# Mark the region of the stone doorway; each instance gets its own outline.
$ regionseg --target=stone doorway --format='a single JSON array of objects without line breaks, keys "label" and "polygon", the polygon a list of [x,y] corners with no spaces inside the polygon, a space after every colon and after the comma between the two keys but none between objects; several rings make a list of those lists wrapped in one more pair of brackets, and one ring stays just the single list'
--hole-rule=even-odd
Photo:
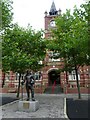
[{"label": "stone doorway", "polygon": [[58,70],[54,69],[48,72],[48,85],[51,86],[55,83],[53,82],[56,81],[56,85],[60,85],[60,74],[56,71]]}]

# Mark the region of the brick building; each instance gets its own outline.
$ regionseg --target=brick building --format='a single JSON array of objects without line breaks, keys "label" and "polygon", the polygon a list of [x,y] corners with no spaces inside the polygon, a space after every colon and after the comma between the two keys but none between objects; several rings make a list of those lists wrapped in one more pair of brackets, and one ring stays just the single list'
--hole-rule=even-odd
[{"label": "brick building", "polygon": [[[45,59],[44,58],[45,67],[43,67],[40,73],[42,73],[41,77],[38,75],[40,75],[38,71],[36,74],[36,79],[37,77],[35,84],[35,92],[39,93],[43,93],[46,89],[47,91],[51,89],[52,93],[55,93],[56,88],[58,88],[58,90],[60,93],[62,92],[66,94],[69,93],[77,93],[77,87],[75,71],[69,72],[66,74],[65,70],[64,72],[57,73],[57,71],[59,68],[63,68],[64,63],[62,58],[56,59],[54,59],[50,57],[53,53],[51,51],[47,51],[47,53]],[[55,26],[55,22],[54,20],[56,17],[61,15],[61,11],[60,9],[58,10],[56,9],[55,4],[53,1],[49,12],[45,11],[45,18],[44,16],[45,24],[45,38],[50,38],[51,36],[50,28],[54,28]],[[78,76],[79,80],[80,88],[81,93],[90,93],[89,89],[90,83],[90,66],[82,66],[84,67],[80,67],[78,71]],[[6,75],[5,80],[6,78],[4,88],[2,90],[5,92],[10,92],[11,89],[11,93],[12,92],[16,92],[14,91],[17,90],[18,81],[17,79],[18,75],[14,74],[11,70],[10,74]],[[67,80],[68,78],[68,82]],[[11,88],[10,87],[11,85]]]},{"label": "brick building", "polygon": [[[50,57],[52,54],[52,52],[50,51],[48,51],[45,58],[45,61],[44,61],[46,65],[43,69],[42,71],[43,73],[42,75],[43,79],[42,83],[47,85],[47,88],[51,86],[52,86],[52,89],[54,85],[57,86],[61,86],[59,87],[63,89],[59,89],[61,90],[65,93],[77,93],[78,91],[77,92],[77,87],[76,78],[75,71],[72,71],[70,74],[69,71],[66,75],[66,72],[61,72],[59,75],[57,72],[58,69],[63,67],[64,63],[63,64],[63,59],[59,58],[61,59],[54,59]],[[56,17],[61,15],[61,11],[60,9],[58,10],[56,9],[55,4],[53,1],[49,12],[49,14],[46,10],[45,13],[45,18],[44,16],[45,22],[45,38],[50,38],[51,36],[50,28],[55,28],[55,22],[54,20]],[[90,80],[90,67],[88,66],[82,66],[84,67],[80,67],[78,72],[78,76],[80,85],[80,89],[81,93],[86,93],[90,92],[88,91]],[[66,80],[68,79],[68,81]],[[66,78],[67,76],[67,79]]]}]

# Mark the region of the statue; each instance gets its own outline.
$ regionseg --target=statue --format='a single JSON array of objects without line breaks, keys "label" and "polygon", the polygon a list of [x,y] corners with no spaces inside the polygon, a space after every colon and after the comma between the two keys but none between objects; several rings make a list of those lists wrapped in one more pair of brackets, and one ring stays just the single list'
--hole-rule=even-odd
[{"label": "statue", "polygon": [[30,97],[30,89],[31,91],[31,95],[32,101],[35,101],[34,96],[34,84],[35,82],[34,77],[28,70],[27,72],[24,79],[21,83],[23,85],[26,81],[26,85],[27,97],[27,101],[29,101]]}]

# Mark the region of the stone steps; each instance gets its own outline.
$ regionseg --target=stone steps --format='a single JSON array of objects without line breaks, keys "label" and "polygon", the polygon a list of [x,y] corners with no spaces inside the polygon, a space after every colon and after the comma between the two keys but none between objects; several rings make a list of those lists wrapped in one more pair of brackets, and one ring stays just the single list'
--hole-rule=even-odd
[{"label": "stone steps", "polygon": [[56,87],[55,85],[53,89],[52,86],[48,86],[45,90],[44,93],[51,94],[61,94],[63,91],[61,87],[59,86],[61,85],[56,85]]}]

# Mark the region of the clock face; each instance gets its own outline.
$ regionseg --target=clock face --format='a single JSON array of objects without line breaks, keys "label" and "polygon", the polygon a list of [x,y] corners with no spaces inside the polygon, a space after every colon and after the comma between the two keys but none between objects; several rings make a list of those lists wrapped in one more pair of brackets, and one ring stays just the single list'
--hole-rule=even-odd
[{"label": "clock face", "polygon": [[53,19],[50,23],[51,28],[52,27],[55,27],[55,21]]}]

